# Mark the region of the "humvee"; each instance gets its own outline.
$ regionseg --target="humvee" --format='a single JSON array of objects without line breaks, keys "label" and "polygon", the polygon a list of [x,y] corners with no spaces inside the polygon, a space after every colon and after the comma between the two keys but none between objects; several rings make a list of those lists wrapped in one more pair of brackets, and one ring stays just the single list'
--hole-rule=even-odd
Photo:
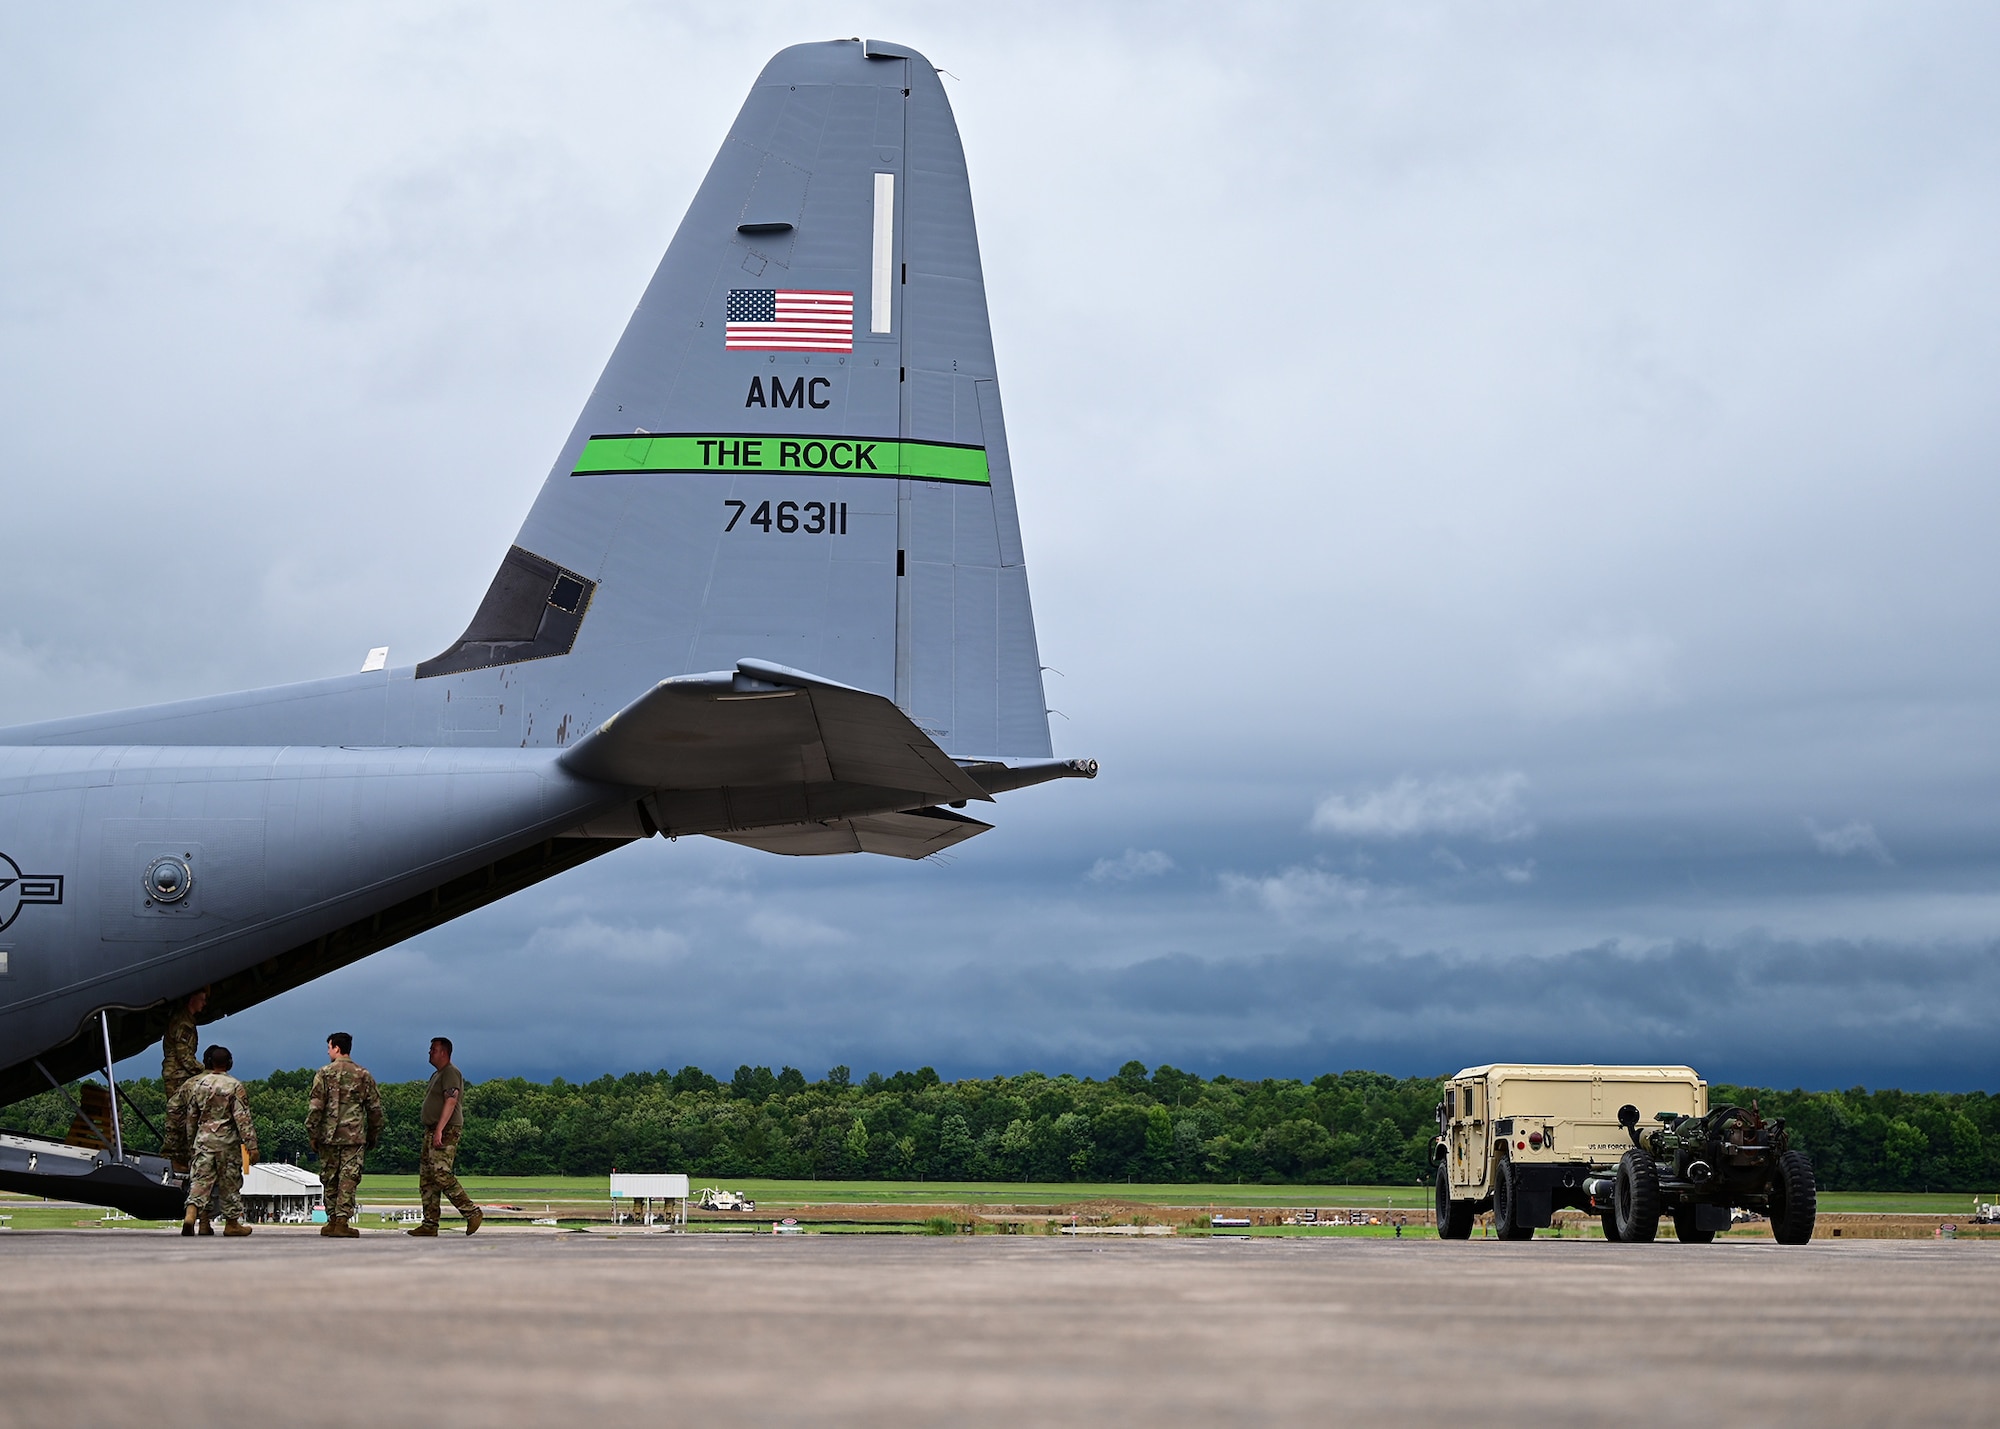
[{"label": "humvee", "polygon": [[1705,1243],[1729,1226],[1733,1206],[1769,1215],[1777,1241],[1796,1244],[1810,1239],[1816,1214],[1816,1188],[1808,1158],[1791,1147],[1782,1119],[1765,1120],[1755,1108],[1708,1107],[1706,1083],[1685,1066],[1550,1066],[1494,1064],[1466,1069],[1450,1079],[1437,1109],[1439,1133],[1432,1146],[1438,1234],[1445,1239],[1467,1239],[1477,1215],[1490,1209],[1499,1238],[1521,1241],[1552,1222],[1555,1210],[1570,1206],[1599,1216],[1607,1241],[1653,1241],[1663,1216],[1671,1216],[1678,1240]]}]

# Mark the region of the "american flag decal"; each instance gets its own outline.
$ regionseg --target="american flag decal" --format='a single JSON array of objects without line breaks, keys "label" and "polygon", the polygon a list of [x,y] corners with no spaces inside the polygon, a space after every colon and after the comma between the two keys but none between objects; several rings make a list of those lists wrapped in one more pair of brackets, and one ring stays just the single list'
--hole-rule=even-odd
[{"label": "american flag decal", "polygon": [[846,352],[852,351],[853,295],[850,291],[736,289],[729,292],[726,307],[725,346],[727,350]]}]

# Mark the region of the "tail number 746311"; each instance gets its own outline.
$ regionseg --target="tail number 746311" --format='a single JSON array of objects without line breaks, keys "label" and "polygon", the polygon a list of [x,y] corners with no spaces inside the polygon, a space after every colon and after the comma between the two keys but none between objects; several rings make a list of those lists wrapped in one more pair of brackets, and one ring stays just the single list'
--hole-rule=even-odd
[{"label": "tail number 746311", "polygon": [[727,498],[723,504],[732,510],[723,531],[734,532],[741,522],[746,528],[754,527],[764,532],[845,535],[848,530],[848,503],[809,501],[803,503],[787,500],[774,503],[766,498],[751,511],[749,502]]}]

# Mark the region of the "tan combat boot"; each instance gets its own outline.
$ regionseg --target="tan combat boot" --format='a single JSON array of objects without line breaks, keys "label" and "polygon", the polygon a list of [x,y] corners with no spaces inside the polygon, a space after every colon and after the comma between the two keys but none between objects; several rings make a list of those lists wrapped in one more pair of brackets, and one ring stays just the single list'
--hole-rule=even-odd
[{"label": "tan combat boot", "polygon": [[466,1226],[465,1234],[469,1236],[477,1231],[483,1223],[483,1211],[475,1205],[465,1212]]},{"label": "tan combat boot", "polygon": [[204,1236],[210,1236],[214,1234],[213,1224],[207,1208],[203,1208],[198,1212],[197,1225],[197,1234]]},{"label": "tan combat boot", "polygon": [[189,1205],[186,1209],[180,1232],[182,1236],[191,1237],[196,1234],[196,1225],[198,1210],[195,1206]]},{"label": "tan combat boot", "polygon": [[319,1235],[323,1237],[337,1237],[339,1233],[337,1226],[338,1222],[334,1218],[330,1217],[321,1228]]},{"label": "tan combat boot", "polygon": [[351,1224],[349,1218],[343,1217],[336,1222],[337,1228],[333,1233],[340,1238],[360,1238],[361,1232]]},{"label": "tan combat boot", "polygon": [[253,1232],[251,1227],[236,1219],[226,1219],[222,1234],[226,1237],[243,1237],[250,1236]]},{"label": "tan combat boot", "polygon": [[424,1221],[406,1231],[406,1235],[420,1237],[436,1237],[439,1233],[438,1223],[434,1221]]}]

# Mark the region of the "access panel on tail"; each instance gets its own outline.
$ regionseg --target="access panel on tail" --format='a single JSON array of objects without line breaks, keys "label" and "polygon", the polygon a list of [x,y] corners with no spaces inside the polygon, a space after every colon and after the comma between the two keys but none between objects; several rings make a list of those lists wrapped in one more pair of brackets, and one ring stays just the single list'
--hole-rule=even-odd
[{"label": "access panel on tail", "polygon": [[[877,42],[838,41],[787,48],[760,75],[548,478],[488,598],[460,643],[417,669],[420,684],[464,671],[510,667],[534,744],[565,714],[588,729],[658,679],[764,660],[888,697],[949,754],[974,758],[1048,758],[1050,739],[966,168],[951,110],[935,69],[914,52]],[[496,624],[529,561],[544,600]]]}]

